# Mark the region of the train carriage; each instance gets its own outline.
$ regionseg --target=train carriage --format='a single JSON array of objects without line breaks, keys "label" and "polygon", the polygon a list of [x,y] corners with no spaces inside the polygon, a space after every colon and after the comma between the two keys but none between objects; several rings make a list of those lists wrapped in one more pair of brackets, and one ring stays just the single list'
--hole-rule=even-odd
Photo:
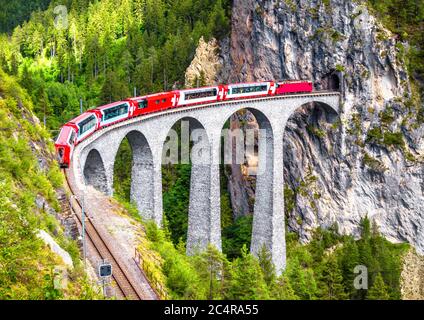
[{"label": "train carriage", "polygon": [[100,107],[99,107],[92,111],[92,112],[96,114],[100,120],[100,128],[102,128],[127,119],[131,117],[131,116],[134,111],[132,107],[129,102],[125,101],[120,101]]},{"label": "train carriage", "polygon": [[123,101],[112,103],[86,112],[64,125],[55,144],[57,154],[60,166],[64,168],[69,167],[74,147],[80,142],[87,138],[98,129],[135,117],[176,108],[187,106],[212,103],[222,101],[242,99],[250,99],[269,96],[302,93],[309,93],[313,91],[313,85],[312,81],[303,80],[299,81],[273,81],[235,84],[180,90],[165,92],[127,99]]},{"label": "train carriage", "polygon": [[132,106],[134,110],[131,116],[133,117],[151,113],[158,112],[172,108],[177,107],[178,100],[179,96],[177,91],[170,92],[166,92],[144,96],[126,99]]},{"label": "train carriage", "polygon": [[279,82],[277,83],[276,94],[279,95],[289,94],[296,93],[309,93],[313,91],[313,85],[312,81],[302,81],[292,80],[290,81],[285,81]]},{"label": "train carriage", "polygon": [[91,111],[84,113],[62,127],[59,135],[55,143],[55,147],[57,152],[59,163],[62,168],[67,168],[69,165],[73,150],[74,146],[83,140],[96,131],[99,127],[99,123],[97,115]]},{"label": "train carriage", "polygon": [[179,97],[178,106],[185,106],[199,104],[204,104],[216,102],[223,99],[224,92],[224,88],[221,86],[215,86],[213,87],[209,87],[199,88],[193,89],[179,90]]},{"label": "train carriage", "polygon": [[84,113],[76,118],[67,124],[74,128],[76,132],[76,143],[80,142],[89,136],[96,131],[99,127],[99,121],[97,113],[93,110]]},{"label": "train carriage", "polygon": [[67,124],[62,127],[59,135],[55,143],[55,147],[58,160],[59,164],[61,168],[68,168],[72,154],[73,148],[76,141],[76,132],[74,128]]}]

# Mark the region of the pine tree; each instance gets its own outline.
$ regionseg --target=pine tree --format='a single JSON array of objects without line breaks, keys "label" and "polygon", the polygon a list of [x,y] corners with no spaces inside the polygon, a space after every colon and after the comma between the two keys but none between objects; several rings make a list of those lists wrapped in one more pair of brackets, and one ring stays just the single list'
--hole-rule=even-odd
[{"label": "pine tree", "polygon": [[196,268],[201,280],[207,288],[207,298],[210,300],[216,299],[220,299],[223,294],[224,282],[226,279],[226,268],[223,268],[226,264],[225,258],[216,248],[209,244],[205,252],[196,257],[195,264]]},{"label": "pine tree", "polygon": [[228,299],[243,300],[248,300],[267,299],[269,298],[266,284],[264,279],[263,274],[257,259],[248,253],[246,245],[242,249],[242,255],[233,262],[231,270],[231,281],[230,286],[224,298]]},{"label": "pine tree", "polygon": [[368,292],[367,297],[367,299],[372,300],[387,300],[390,298],[387,287],[385,284],[382,276],[379,272],[376,277],[372,286]]},{"label": "pine tree", "polygon": [[277,280],[272,283],[272,286],[270,291],[270,295],[272,299],[283,300],[298,300],[299,298],[295,293],[295,292],[292,286],[288,277],[284,275],[280,276]]},{"label": "pine tree", "polygon": [[361,239],[364,240],[368,240],[371,236],[371,223],[367,215],[366,217],[362,218],[360,222],[361,232]]},{"label": "pine tree", "polygon": [[275,282],[276,278],[276,273],[274,263],[273,265],[271,254],[267,248],[263,245],[258,255],[259,263],[260,266],[264,275],[264,279],[268,286]]},{"label": "pine tree", "polygon": [[319,281],[322,287],[321,292],[321,298],[328,300],[340,300],[347,299],[348,297],[344,290],[342,273],[339,267],[336,259],[332,256],[330,256],[325,263]]},{"label": "pine tree", "polygon": [[317,298],[318,292],[317,282],[316,281],[313,270],[305,267],[303,262],[299,261],[299,257],[295,256],[290,259],[287,266],[286,274],[293,289],[295,293],[300,299],[307,300],[312,300]]},{"label": "pine tree", "polygon": [[[226,35],[229,29],[229,20],[226,15],[225,10],[223,6],[222,0],[217,0],[213,8],[208,25],[208,29],[210,33],[209,36],[214,34],[217,38],[221,38]],[[208,37],[206,37],[207,41]]]},{"label": "pine tree", "polygon": [[357,290],[354,287],[354,280],[356,276],[354,270],[356,266],[360,265],[359,259],[360,260],[358,247],[354,239],[350,237],[345,244],[341,252],[340,264],[343,275],[343,282],[346,289],[350,294],[350,298],[354,299],[359,298]]}]

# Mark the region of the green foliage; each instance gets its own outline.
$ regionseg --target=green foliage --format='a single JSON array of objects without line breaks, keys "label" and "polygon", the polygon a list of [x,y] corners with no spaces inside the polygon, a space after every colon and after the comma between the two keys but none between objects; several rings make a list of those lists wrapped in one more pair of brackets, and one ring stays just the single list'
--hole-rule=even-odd
[{"label": "green foliage", "polygon": [[246,246],[242,248],[241,256],[236,259],[233,263],[231,271],[231,275],[229,292],[226,294],[226,298],[236,300],[247,300],[268,299],[269,297],[267,287],[261,267],[257,259],[248,253]]},{"label": "green foliage", "polygon": [[226,288],[230,270],[230,264],[223,254],[214,247],[209,245],[206,251],[193,257],[193,264],[195,269],[198,270],[198,274],[201,282],[205,284],[207,296],[207,300],[212,300],[223,299],[227,289]]},{"label": "green foliage", "polygon": [[328,230],[317,229],[311,242],[304,246],[300,245],[296,237],[289,233],[287,237],[287,269],[285,274],[296,297],[303,299],[368,299],[367,290],[358,290],[354,288],[354,279],[358,274],[354,273],[354,268],[359,265],[363,265],[367,268],[369,276],[369,287],[372,288],[376,279],[376,274],[381,273],[390,299],[400,299],[400,275],[402,264],[402,256],[408,248],[408,244],[393,244],[383,238],[379,233],[375,225],[371,226],[370,220],[366,218],[361,221],[361,237],[358,241],[349,236],[338,236],[336,224]]},{"label": "green foliage", "polygon": [[[168,90],[175,84],[180,86],[184,81],[184,73],[191,61],[200,37],[210,38],[214,36],[220,38],[229,33],[230,0],[199,1],[195,0],[117,0],[87,1],[69,0],[66,5],[68,9],[68,28],[59,30],[54,24],[55,15],[53,11],[55,5],[64,3],[53,2],[46,11],[34,13],[29,21],[14,29],[10,37],[0,36],[0,65],[8,72],[18,77],[22,86],[28,90],[34,103],[34,110],[41,120],[46,115],[47,127],[55,130],[63,123],[79,113],[79,98],[84,99],[84,109],[129,97],[136,87],[138,94]],[[28,6],[22,1],[15,0],[6,6],[6,12],[13,8],[23,11],[33,9],[43,3],[43,9],[48,2],[39,0]],[[14,24],[13,15],[3,17],[3,9],[0,18],[0,28],[3,21],[9,28]]]},{"label": "green foliage", "polygon": [[272,261],[272,257],[270,252],[269,251],[265,246],[263,246],[260,251],[258,255],[259,264],[262,270],[264,277],[264,279],[267,285],[270,286],[274,283],[277,277],[276,276],[276,272],[275,267]]},{"label": "green foliage", "polygon": [[147,224],[147,237],[153,244],[153,248],[160,254],[164,261],[163,266],[163,272],[166,277],[166,284],[170,291],[173,298],[198,299],[205,297],[206,288],[201,286],[203,285],[197,274],[197,270],[191,265],[189,259],[182,253],[176,250],[172,242],[168,240],[163,232],[152,222]]},{"label": "green foliage", "polygon": [[[46,199],[49,205],[59,211],[59,206],[54,188],[62,187],[63,180],[52,152],[52,146],[45,131],[37,122],[29,110],[32,106],[27,94],[12,77],[8,76],[0,69],[0,121],[1,125],[0,136],[0,293],[0,299],[48,299],[99,298],[98,294],[93,291],[83,273],[78,273],[81,264],[78,247],[75,242],[65,237],[63,231],[58,222],[53,216],[36,207],[35,202],[37,196]],[[63,262],[45,246],[44,242],[36,236],[40,229],[45,230],[54,236],[56,242],[71,255],[75,267],[67,289],[59,289],[54,287],[54,280],[58,275],[54,271],[56,266],[63,266]],[[42,169],[37,162],[41,156],[47,162]]]},{"label": "green foliage", "polygon": [[178,165],[163,166],[162,170],[163,176],[163,206],[165,215],[169,223],[169,229],[172,230],[172,239],[175,245],[182,239],[185,243],[187,239],[188,219],[189,198],[190,184],[191,165],[187,164],[182,164]]},{"label": "green foliage", "polygon": [[[371,221],[367,217],[361,221],[361,238],[357,240],[350,236],[340,236],[336,224],[327,230],[317,229],[311,242],[303,246],[292,232],[287,234],[287,269],[282,275],[277,276],[269,251],[264,247],[260,251],[257,258],[250,254],[245,244],[236,258],[230,260],[211,245],[203,252],[190,257],[186,256],[183,242],[175,246],[165,231],[160,229],[152,222],[145,223],[147,236],[153,249],[159,253],[163,260],[162,269],[171,298],[178,299],[295,299],[373,299],[377,298],[400,299],[400,274],[402,263],[401,259],[408,246],[404,245],[391,244],[380,235],[375,225],[371,226]],[[369,281],[370,291],[354,289],[354,280],[357,275],[354,270],[357,265],[365,265],[369,272]]]},{"label": "green foliage", "polygon": [[319,128],[312,125],[308,125],[307,127],[307,131],[311,134],[318,137],[319,138],[324,138],[326,134],[325,130]]},{"label": "green foliage", "polygon": [[343,275],[338,263],[334,256],[329,256],[325,261],[320,272],[319,283],[320,283],[319,287],[321,288],[320,294],[320,298],[326,300],[345,300],[347,297],[343,283]]},{"label": "green foliage", "polygon": [[363,164],[371,169],[376,172],[383,172],[387,170],[387,169],[382,162],[369,155],[369,154],[365,152],[363,159]]},{"label": "green foliage", "polygon": [[34,11],[47,8],[47,7],[51,0],[35,0],[27,1],[23,0],[19,1],[15,0],[16,1],[2,1],[0,15],[0,33],[7,32],[11,31],[16,26],[29,18],[31,13]]},{"label": "green foliage", "polygon": [[424,4],[423,0],[396,0],[392,1],[384,0],[368,0],[374,12],[392,32],[398,34],[401,38],[401,40],[407,40],[413,45],[412,49],[409,53],[409,63],[412,71],[418,72],[422,74],[424,70],[423,60],[423,38],[422,33],[417,30],[421,30],[424,25]]},{"label": "green foliage", "polygon": [[345,72],[345,67],[342,65],[338,64],[337,66],[336,64],[336,71],[339,72]]},{"label": "green foliage", "polygon": [[292,190],[288,184],[285,184],[284,189],[284,199],[285,205],[284,207],[286,216],[288,217],[295,207],[296,199],[296,193]]},{"label": "green foliage", "polygon": [[163,260],[162,271],[166,278],[166,285],[172,298],[177,299],[265,299],[273,298],[290,299],[296,298],[287,278],[283,276],[276,278],[269,254],[263,251],[259,260],[250,254],[245,245],[241,251],[241,255],[232,262],[215,248],[210,245],[204,253],[199,253],[191,257],[186,256],[183,248],[179,244],[176,248],[168,237],[152,222],[145,223],[147,236],[151,243],[151,247],[160,254]]},{"label": "green foliage", "polygon": [[391,108],[386,108],[386,109],[380,112],[379,116],[383,125],[387,126],[393,123],[395,119],[393,109]]},{"label": "green foliage", "polygon": [[238,257],[241,253],[243,246],[247,246],[249,249],[251,240],[253,219],[253,215],[248,215],[237,218],[233,224],[223,229],[222,234],[222,242],[223,252],[231,259]]},{"label": "green foliage", "polygon": [[358,247],[357,242],[352,237],[348,237],[345,242],[339,253],[339,258],[338,258],[340,266],[343,276],[343,285],[346,292],[350,293],[350,299],[358,299],[360,296],[358,291],[354,287],[354,280],[357,275],[353,272],[356,266],[360,265],[360,256]]},{"label": "green foliage", "polygon": [[383,135],[382,131],[380,127],[374,127],[368,131],[366,141],[369,143],[378,143],[382,141],[383,139]]},{"label": "green foliage", "polygon": [[[220,174],[221,180],[220,178],[221,190],[221,229],[225,229],[233,224],[233,212],[231,204],[231,200],[230,195],[228,189],[228,180],[227,176],[225,172],[225,165],[221,165],[220,168]],[[224,253],[228,253],[225,251],[224,249]]]},{"label": "green foliage", "polygon": [[124,138],[118,150],[114,166],[114,186],[115,195],[120,199],[122,199],[126,202],[130,203],[131,177],[131,171],[133,159],[133,156],[130,143],[129,144],[128,138]]},{"label": "green foliage", "polygon": [[398,131],[398,132],[385,131],[380,127],[374,127],[368,131],[366,141],[368,143],[373,143],[384,146],[391,147],[396,147],[402,150],[405,148],[405,143],[402,132]]},{"label": "green foliage", "polygon": [[384,145],[390,146],[394,146],[402,148],[405,146],[405,141],[404,141],[402,132],[385,132],[383,141]]},{"label": "green foliage", "polygon": [[380,273],[378,273],[374,281],[374,283],[370,289],[366,297],[370,300],[389,300],[390,298],[387,287],[384,282],[383,278]]}]

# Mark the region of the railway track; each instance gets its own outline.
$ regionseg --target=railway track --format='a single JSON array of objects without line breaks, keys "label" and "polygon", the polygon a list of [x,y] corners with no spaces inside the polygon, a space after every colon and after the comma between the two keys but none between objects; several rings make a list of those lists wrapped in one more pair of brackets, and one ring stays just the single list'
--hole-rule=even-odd
[{"label": "railway track", "polygon": [[[120,293],[125,299],[134,300],[141,300],[146,299],[145,295],[134,286],[129,278],[125,269],[109,248],[107,244],[100,234],[91,220],[88,216],[86,216],[85,223],[85,231],[86,239],[97,252],[100,257],[112,265],[113,274],[112,277],[115,282]],[[71,210],[76,213],[75,214],[79,228],[82,228],[82,220],[81,216],[82,212],[82,207],[78,199],[76,198],[70,185],[65,170],[63,170],[66,179],[66,183],[65,185],[68,192],[75,196],[70,201]]]}]

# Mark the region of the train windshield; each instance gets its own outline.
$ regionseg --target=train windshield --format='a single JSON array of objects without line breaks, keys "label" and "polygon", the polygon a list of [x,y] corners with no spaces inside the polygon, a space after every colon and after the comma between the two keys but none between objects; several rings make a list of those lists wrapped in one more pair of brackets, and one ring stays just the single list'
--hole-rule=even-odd
[{"label": "train windshield", "polygon": [[189,92],[185,93],[185,98],[186,100],[190,100],[202,98],[211,97],[217,96],[217,89],[213,89],[206,91],[202,91],[198,92],[198,91],[193,92]]},{"label": "train windshield", "polygon": [[91,115],[91,116],[82,121],[78,124],[79,130],[79,136],[83,135],[85,133],[91,129],[96,126],[97,121],[95,116],[93,115]]},{"label": "train windshield", "polygon": [[147,100],[139,100],[141,101],[137,101],[138,105],[138,109],[143,109],[147,108],[148,105]]},{"label": "train windshield", "polygon": [[127,104],[123,104],[104,110],[103,121],[106,121],[112,119],[128,113],[128,106]]},{"label": "train windshield", "polygon": [[268,89],[267,85],[258,85],[254,86],[250,86],[236,87],[232,87],[231,90],[231,94],[238,94],[253,93],[258,92],[267,91]]},{"label": "train windshield", "polygon": [[74,145],[75,139],[75,131],[73,130],[71,130],[71,135],[70,133],[69,139],[68,141],[70,145]]}]

